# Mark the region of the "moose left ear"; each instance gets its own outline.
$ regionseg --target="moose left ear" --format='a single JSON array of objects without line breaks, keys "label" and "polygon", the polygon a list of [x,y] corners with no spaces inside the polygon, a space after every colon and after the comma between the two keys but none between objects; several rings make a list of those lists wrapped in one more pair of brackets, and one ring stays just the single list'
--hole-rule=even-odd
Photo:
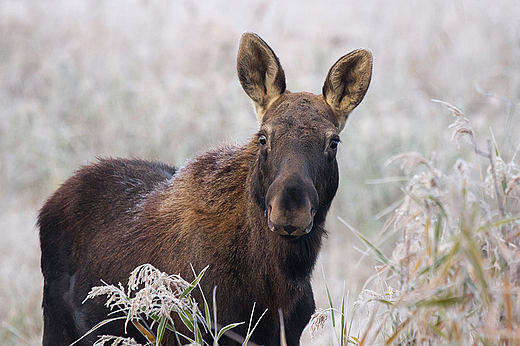
[{"label": "moose left ear", "polygon": [[370,84],[373,63],[372,54],[369,50],[363,49],[358,49],[347,54],[342,57],[333,65],[329,71],[322,90],[323,95],[326,101],[331,107],[339,122],[339,131],[343,130],[349,113],[356,107],[357,107],[364,97]]}]

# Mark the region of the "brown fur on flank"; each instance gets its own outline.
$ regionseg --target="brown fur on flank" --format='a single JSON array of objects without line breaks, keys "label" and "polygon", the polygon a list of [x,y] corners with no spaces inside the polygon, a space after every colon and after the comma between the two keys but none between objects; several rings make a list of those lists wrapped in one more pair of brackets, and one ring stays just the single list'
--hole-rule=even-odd
[{"label": "brown fur on flank", "polygon": [[[192,279],[191,264],[196,272],[210,265],[201,282],[202,290],[208,294],[217,286],[218,321],[223,325],[249,320],[254,302],[257,306],[254,320],[266,309],[268,310],[250,340],[259,345],[280,345],[279,308],[283,314],[288,345],[298,345],[301,334],[315,308],[310,279],[321,246],[326,215],[338,186],[338,171],[335,157],[339,136],[349,112],[361,101],[368,87],[371,70],[371,54],[364,50],[338,60],[329,73],[335,81],[326,80],[327,96],[286,91],[283,69],[271,48],[255,34],[247,33],[242,36],[237,63],[240,82],[255,104],[261,128],[244,146],[222,146],[198,155],[178,170],[168,165],[141,160],[108,159],[83,167],[60,187],[42,208],[38,219],[42,254],[41,264],[44,277],[44,345],[68,345],[106,317],[108,311],[100,300],[83,301],[91,287],[99,284],[101,279],[109,283],[125,282],[130,272],[139,265],[149,262],[162,271]],[[107,324],[81,341],[83,345],[92,344],[99,334],[123,335],[122,324]],[[163,345],[176,345],[174,336],[166,334]],[[245,336],[247,326],[243,325],[233,331]],[[221,344],[236,345],[237,341],[228,338]],[[129,330],[130,335],[140,337],[136,330]],[[350,76],[341,79],[341,72]]]}]

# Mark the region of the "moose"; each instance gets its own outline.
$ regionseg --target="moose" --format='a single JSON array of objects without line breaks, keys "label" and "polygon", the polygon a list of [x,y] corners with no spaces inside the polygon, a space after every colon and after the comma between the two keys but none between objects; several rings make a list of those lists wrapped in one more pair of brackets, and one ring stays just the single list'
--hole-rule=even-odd
[{"label": "moose", "polygon": [[[44,278],[43,299],[43,346],[69,345],[107,317],[108,310],[101,300],[84,300],[91,288],[100,285],[100,280],[111,283],[125,282],[130,272],[139,265],[149,263],[162,271],[187,278],[209,265],[200,284],[203,292],[211,292],[217,287],[216,301],[219,322],[223,325],[250,319],[254,302],[258,313],[268,310],[249,339],[257,345],[280,345],[280,315],[284,322],[287,345],[299,345],[301,335],[315,309],[310,280],[324,235],[326,215],[338,188],[339,175],[336,157],[341,132],[349,114],[364,98],[372,76],[372,53],[365,49],[355,50],[343,56],[330,68],[320,95],[304,92],[291,92],[286,89],[285,74],[277,56],[268,44],[256,34],[248,32],[241,37],[237,58],[237,69],[239,80],[246,94],[252,99],[260,128],[244,145],[224,145],[201,153],[179,168],[156,162],[136,159],[97,159],[95,163],[85,165],[59,187],[40,210],[38,221],[41,249],[41,267]],[[102,326],[97,334],[124,335],[123,324],[112,323]],[[97,339],[96,335],[87,335],[76,344],[89,345]],[[165,335],[163,345],[176,345],[176,337]],[[245,335],[248,327],[243,325],[232,330],[237,334]],[[143,338],[129,325],[128,334]],[[239,345],[238,341],[229,338],[225,345]]]}]

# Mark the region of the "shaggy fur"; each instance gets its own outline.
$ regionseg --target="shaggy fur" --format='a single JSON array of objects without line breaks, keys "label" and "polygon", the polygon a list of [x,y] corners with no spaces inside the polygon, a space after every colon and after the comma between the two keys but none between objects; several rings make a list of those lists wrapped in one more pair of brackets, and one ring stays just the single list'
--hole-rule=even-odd
[{"label": "shaggy fur", "polygon": [[[177,170],[164,164],[138,160],[108,159],[83,167],[60,187],[42,208],[38,219],[42,254],[41,262],[44,279],[44,345],[69,345],[106,316],[108,312],[99,299],[83,301],[92,286],[100,285],[100,279],[110,283],[125,282],[131,270],[142,263],[150,263],[162,271],[174,274],[179,273],[188,280],[193,278],[190,263],[197,272],[210,265],[200,285],[208,295],[217,286],[218,321],[222,324],[249,320],[254,301],[257,305],[255,319],[267,308],[268,312],[261,321],[251,340],[260,345],[280,345],[279,308],[283,314],[288,345],[298,345],[301,334],[315,308],[310,279],[323,238],[325,217],[338,186],[338,171],[335,156],[339,132],[348,114],[341,103],[330,105],[322,95],[285,92],[285,77],[275,53],[256,35],[248,33],[243,36],[238,57],[240,80],[259,111],[260,131],[244,146],[224,146],[202,153]],[[340,89],[342,93],[368,86],[366,79],[349,78],[327,83],[354,83],[340,88],[329,88],[329,95]],[[82,345],[91,344],[99,334],[123,335],[122,323],[105,326],[83,340]],[[366,56],[357,57],[347,63],[354,69],[371,65]],[[163,345],[175,345],[174,337],[166,335]],[[233,330],[244,336],[247,325]],[[236,341],[229,339],[224,344],[235,345]],[[342,101],[346,95],[330,98]],[[136,330],[130,330],[130,335],[139,336]],[[361,99],[353,95],[356,106]]]}]

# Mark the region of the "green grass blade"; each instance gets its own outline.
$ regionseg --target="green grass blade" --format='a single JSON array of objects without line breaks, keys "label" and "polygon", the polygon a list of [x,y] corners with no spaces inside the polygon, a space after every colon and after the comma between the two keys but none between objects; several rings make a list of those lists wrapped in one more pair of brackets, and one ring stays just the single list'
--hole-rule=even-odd
[{"label": "green grass blade", "polygon": [[335,328],[335,318],[333,304],[332,299],[329,288],[327,282],[325,278],[325,274],[323,268],[322,269],[324,280],[326,290],[327,298],[328,300],[331,313],[331,317],[332,323],[333,328]]},{"label": "green grass blade", "polygon": [[466,299],[462,296],[457,296],[459,297],[437,298],[432,298],[416,301],[418,302],[413,303],[414,306],[419,307],[448,307],[454,305],[462,304],[465,300]]},{"label": "green grass blade", "polygon": [[251,330],[249,331],[248,332],[245,338],[243,344],[242,342],[242,346],[247,346],[248,343],[250,338],[251,338],[252,334],[256,328],[261,319],[262,319],[267,312],[268,310],[266,309],[259,318]]},{"label": "green grass blade", "polygon": [[203,320],[204,322],[207,326],[211,333],[211,314],[208,302],[207,301],[204,294],[201,288],[201,294],[203,299],[204,311],[204,316]]},{"label": "green grass blade", "polygon": [[159,325],[158,326],[156,340],[155,346],[157,346],[161,345],[161,342],[163,338],[168,320],[169,319],[165,316],[163,316],[160,321]]},{"label": "green grass blade", "polygon": [[465,252],[467,256],[475,271],[476,275],[480,282],[483,296],[485,302],[488,307],[491,303],[492,299],[488,284],[484,272],[484,267],[480,251],[478,249],[475,243],[472,238],[467,238],[467,247]]},{"label": "green grass blade", "polygon": [[345,297],[343,293],[342,298],[341,309],[340,328],[341,326],[340,335],[340,346],[344,346],[345,344],[345,334],[346,330],[345,313]]},{"label": "green grass blade", "polygon": [[371,243],[368,239],[356,230],[352,228],[351,231],[373,252],[376,256],[375,260],[377,260],[381,263],[385,265],[388,265],[392,267],[392,265],[387,257],[379,250],[378,250],[376,246]]},{"label": "green grass blade", "polygon": [[433,254],[433,256],[434,263],[437,262],[438,254],[438,250],[441,239],[441,227],[444,213],[438,215],[434,232]]},{"label": "green grass blade", "polygon": [[196,324],[192,316],[183,311],[179,311],[178,314],[183,324],[187,327],[190,332],[194,333],[195,331],[195,326]]},{"label": "green grass blade", "polygon": [[126,320],[127,317],[126,316],[122,316],[120,317],[112,318],[104,320],[100,322],[93,327],[89,330],[82,336],[71,344],[68,346],[73,346],[84,338],[89,334],[99,328],[106,324],[110,323],[114,321],[121,320]]},{"label": "green grass blade", "polygon": [[[217,287],[215,286],[213,289],[212,300],[213,298],[213,326],[216,333],[217,327],[218,329],[217,314],[216,293],[216,291]],[[218,344],[217,342],[219,338],[217,337],[218,338],[214,338],[214,346],[217,346]],[[210,328],[210,332],[211,330],[211,323],[208,327]]]},{"label": "green grass blade", "polygon": [[194,289],[199,285],[199,283],[207,269],[210,267],[208,266],[206,266],[199,274],[190,284],[190,285],[180,296],[181,299],[184,298],[189,295],[192,291]]},{"label": "green grass blade", "polygon": [[220,329],[216,337],[214,345],[218,345],[218,341],[224,334],[226,332],[236,327],[245,323],[246,322],[239,322],[237,323],[233,323],[226,326]]}]

